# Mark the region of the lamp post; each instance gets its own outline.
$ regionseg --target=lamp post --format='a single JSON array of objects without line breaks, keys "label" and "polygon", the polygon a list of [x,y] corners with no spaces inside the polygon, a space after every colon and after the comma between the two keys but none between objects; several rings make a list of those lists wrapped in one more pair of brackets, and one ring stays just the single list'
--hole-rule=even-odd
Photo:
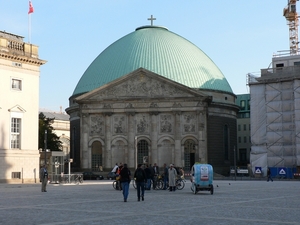
[{"label": "lamp post", "polygon": [[135,155],[136,167],[137,169],[138,164],[137,159],[138,161],[137,152],[138,154],[137,147],[137,136],[135,136]]},{"label": "lamp post", "polygon": [[235,181],[236,179],[236,150],[234,145],[234,165],[235,177]]},{"label": "lamp post", "polygon": [[44,142],[45,156],[45,163],[44,163],[46,166],[47,158],[46,160],[47,153],[46,155],[47,147],[47,130],[45,130]]}]

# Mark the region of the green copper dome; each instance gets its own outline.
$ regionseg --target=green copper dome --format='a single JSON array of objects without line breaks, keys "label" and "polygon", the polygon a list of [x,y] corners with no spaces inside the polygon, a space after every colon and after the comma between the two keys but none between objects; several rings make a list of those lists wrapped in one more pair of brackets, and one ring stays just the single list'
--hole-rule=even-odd
[{"label": "green copper dome", "polygon": [[215,90],[232,93],[232,89],[223,74],[210,58],[201,50],[196,46],[184,38],[174,33],[163,27],[151,26],[144,26],[138,28],[133,32],[123,37],[112,44],[103,51],[91,64],[87,69],[79,81],[72,95],[76,95],[91,91],[125,75],[141,67],[191,88]]}]

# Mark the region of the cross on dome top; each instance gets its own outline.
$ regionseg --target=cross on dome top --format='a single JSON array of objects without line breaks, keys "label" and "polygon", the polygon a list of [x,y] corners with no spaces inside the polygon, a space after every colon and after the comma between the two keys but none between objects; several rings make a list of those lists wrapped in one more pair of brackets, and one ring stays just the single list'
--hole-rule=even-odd
[{"label": "cross on dome top", "polygon": [[153,17],[153,16],[152,14],[150,18],[147,19],[151,21],[151,26],[153,26],[153,20],[155,20],[157,19]]}]

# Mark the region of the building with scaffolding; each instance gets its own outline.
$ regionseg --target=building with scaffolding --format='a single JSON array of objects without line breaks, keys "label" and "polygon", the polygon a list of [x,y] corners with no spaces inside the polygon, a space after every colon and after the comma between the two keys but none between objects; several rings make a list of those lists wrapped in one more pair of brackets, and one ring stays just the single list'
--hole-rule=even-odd
[{"label": "building with scaffolding", "polygon": [[248,83],[250,88],[251,106],[251,111],[250,115],[251,121],[251,142],[252,144],[250,156],[250,161],[253,173],[266,175],[267,169],[269,167],[273,176],[285,177],[292,178],[296,170],[299,174],[300,166],[300,77],[300,50],[298,47],[298,14],[296,8],[296,0],[288,0],[288,4],[283,11],[283,15],[286,19],[289,27],[289,37],[290,51],[281,51],[272,58],[272,68],[265,69],[261,69],[261,76],[256,78],[253,74],[248,74]]},{"label": "building with scaffolding", "polygon": [[266,175],[267,168],[270,166],[273,176],[292,177],[297,167],[299,168],[300,164],[300,54],[284,54],[281,52],[272,58],[272,68],[265,69],[261,69],[261,76],[257,77],[248,73],[248,83],[250,87],[251,105],[251,110],[250,114],[251,122],[251,140],[252,144],[250,156],[250,160],[252,171]]}]

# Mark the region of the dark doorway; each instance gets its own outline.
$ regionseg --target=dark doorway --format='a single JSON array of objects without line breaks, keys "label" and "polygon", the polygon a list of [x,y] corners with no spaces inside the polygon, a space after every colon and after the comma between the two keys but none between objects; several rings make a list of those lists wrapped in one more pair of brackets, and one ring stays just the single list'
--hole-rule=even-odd
[{"label": "dark doorway", "polygon": [[194,141],[189,139],[190,140],[186,140],[184,144],[184,165],[183,167],[185,171],[190,171],[192,166],[194,165],[195,161],[195,143]]},{"label": "dark doorway", "polygon": [[100,166],[102,166],[102,146],[101,142],[97,141],[94,141],[92,144],[92,171],[99,171]]}]

